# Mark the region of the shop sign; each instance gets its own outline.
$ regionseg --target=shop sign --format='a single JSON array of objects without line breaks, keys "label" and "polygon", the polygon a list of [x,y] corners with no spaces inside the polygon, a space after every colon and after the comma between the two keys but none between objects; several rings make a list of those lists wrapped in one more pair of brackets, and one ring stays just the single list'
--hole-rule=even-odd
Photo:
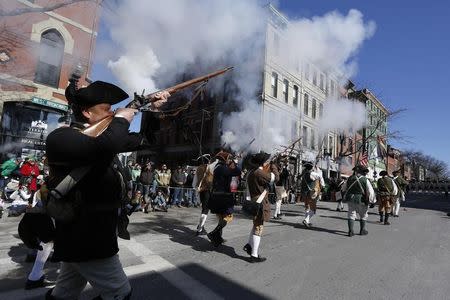
[{"label": "shop sign", "polygon": [[49,107],[60,110],[67,111],[68,109],[68,105],[63,104],[59,103],[49,100],[41,98],[35,97],[33,97],[31,101],[33,103]]}]

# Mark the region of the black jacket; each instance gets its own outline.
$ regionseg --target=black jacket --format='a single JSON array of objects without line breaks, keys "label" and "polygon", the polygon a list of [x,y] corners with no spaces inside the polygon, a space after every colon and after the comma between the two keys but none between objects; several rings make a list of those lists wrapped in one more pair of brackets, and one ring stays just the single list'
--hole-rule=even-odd
[{"label": "black jacket", "polygon": [[55,259],[68,262],[78,262],[110,257],[118,253],[117,235],[118,211],[122,204],[124,194],[122,174],[120,173],[121,167],[115,158],[117,153],[136,150],[145,145],[144,139],[138,134],[130,134],[128,130],[129,122],[123,118],[114,118],[108,128],[97,138],[88,137],[74,128],[68,127],[56,129],[48,135],[46,143],[46,152],[50,169],[50,175],[48,183],[49,189],[53,188],[74,168],[85,165],[92,165],[91,171],[72,189],[67,198],[78,196],[82,201],[77,219],[69,224],[56,222],[56,235],[54,243]]}]

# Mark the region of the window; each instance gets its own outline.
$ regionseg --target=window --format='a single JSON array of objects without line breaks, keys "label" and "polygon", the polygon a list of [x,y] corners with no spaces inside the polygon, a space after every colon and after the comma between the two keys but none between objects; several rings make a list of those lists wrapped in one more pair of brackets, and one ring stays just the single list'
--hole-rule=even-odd
[{"label": "window", "polygon": [[305,67],[305,76],[306,80],[309,80],[310,78],[310,64],[306,64]]},{"label": "window", "polygon": [[271,82],[272,94],[273,97],[277,98],[277,92],[278,78],[278,74],[276,72],[272,72]]},{"label": "window", "polygon": [[330,82],[330,92],[331,96],[335,96],[336,92],[335,94],[335,83],[332,79]]},{"label": "window", "polygon": [[274,55],[277,56],[279,55],[280,41],[279,35],[275,32],[274,33]]},{"label": "window", "polygon": [[62,37],[58,31],[52,29],[46,31],[41,35],[40,52],[39,59],[35,75],[35,82],[50,86],[57,88],[59,86],[59,82],[61,69],[64,51],[64,41]]},{"label": "window", "polygon": [[293,140],[297,139],[297,121],[295,121],[293,120],[291,124],[291,139]]},{"label": "window", "polygon": [[315,140],[315,134],[314,130],[311,130],[311,149],[315,150],[316,147],[315,146],[316,141]]},{"label": "window", "polygon": [[298,107],[298,98],[299,92],[298,87],[299,86],[295,85],[293,87],[293,105],[294,107]]},{"label": "window", "polygon": [[315,120],[316,117],[317,103],[316,99],[312,99],[312,118],[314,118]]},{"label": "window", "polygon": [[307,115],[308,115],[309,107],[309,95],[305,93],[304,100],[304,114]]},{"label": "window", "polygon": [[324,90],[324,75],[322,74],[320,74],[320,89]]},{"label": "window", "polygon": [[323,116],[323,105],[321,102],[319,105],[319,118],[322,118]]},{"label": "window", "polygon": [[283,96],[286,104],[287,102],[288,104],[288,93],[289,81],[286,79],[284,79],[283,82]]},{"label": "window", "polygon": [[329,137],[329,142],[328,151],[330,154],[332,158],[333,156],[334,148],[333,137]]},{"label": "window", "polygon": [[303,126],[302,133],[302,145],[306,147],[309,145],[307,143],[308,139],[308,128],[305,126]]},{"label": "window", "polygon": [[313,74],[313,83],[316,87],[317,85],[317,70],[314,69]]}]

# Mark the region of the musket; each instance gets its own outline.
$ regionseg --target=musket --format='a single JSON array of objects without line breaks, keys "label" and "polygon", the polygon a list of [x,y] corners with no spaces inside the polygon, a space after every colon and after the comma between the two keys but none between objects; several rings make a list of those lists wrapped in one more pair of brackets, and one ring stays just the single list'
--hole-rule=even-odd
[{"label": "musket", "polygon": [[279,152],[277,152],[273,154],[267,159],[264,167],[263,170],[267,172],[271,169],[270,168],[269,164],[274,161],[277,157],[285,153],[287,150],[292,148],[291,153],[296,143],[297,143],[303,138],[301,137],[291,143],[290,145],[286,147],[286,150]]},{"label": "musket", "polygon": [[[158,92],[165,91],[169,92],[172,95],[177,92],[198,83],[205,82],[212,78],[223,74],[234,68],[232,67],[228,67],[223,69],[183,82],[171,87],[150,94],[145,96],[141,96],[134,92],[134,98],[131,102],[126,105],[127,108],[132,108],[140,110],[145,110],[151,103],[159,100],[154,97]],[[103,133],[112,121],[115,115],[110,115],[98,121],[90,126],[80,131],[84,134],[92,137],[96,137]]]}]

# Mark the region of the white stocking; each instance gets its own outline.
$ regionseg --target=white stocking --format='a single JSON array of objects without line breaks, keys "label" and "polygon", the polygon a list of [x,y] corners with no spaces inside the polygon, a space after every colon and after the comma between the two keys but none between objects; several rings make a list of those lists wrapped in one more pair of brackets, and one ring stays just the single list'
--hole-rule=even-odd
[{"label": "white stocking", "polygon": [[36,257],[32,270],[28,277],[29,280],[36,281],[40,279],[43,275],[43,270],[45,263],[47,260],[50,254],[53,247],[53,243],[52,242],[46,243],[42,243],[42,241],[40,245],[41,245],[43,249],[38,251]]},{"label": "white stocking", "polygon": [[275,217],[279,214],[281,213],[281,200],[277,200],[279,201],[276,201],[275,207],[275,211],[274,216]]},{"label": "white stocking", "polygon": [[254,257],[258,257],[258,250],[261,238],[261,237],[256,235],[252,235],[252,242],[253,240],[252,247],[252,254],[250,254]]},{"label": "white stocking", "polygon": [[206,220],[208,215],[204,214],[202,214],[199,220],[199,225],[197,227],[197,231],[201,231],[201,230],[205,224]]}]

